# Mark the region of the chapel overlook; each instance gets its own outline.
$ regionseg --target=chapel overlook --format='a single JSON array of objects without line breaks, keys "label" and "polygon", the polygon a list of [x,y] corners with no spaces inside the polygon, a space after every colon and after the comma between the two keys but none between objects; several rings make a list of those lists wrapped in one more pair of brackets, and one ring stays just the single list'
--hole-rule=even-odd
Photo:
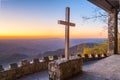
[{"label": "chapel overlook", "polygon": [[[14,35],[12,36],[18,35],[18,36],[22,35],[33,36],[37,35],[46,37],[46,39],[0,39],[0,80],[120,80],[120,42],[119,27],[120,19],[119,21],[120,15],[120,0],[83,0],[79,1],[75,0],[68,1],[64,0],[64,1],[51,0],[51,1],[47,0],[43,0],[39,1],[35,0],[21,0],[17,1],[13,0],[6,1],[2,0],[1,3],[2,15],[3,20],[0,20],[0,26],[2,26],[0,32],[0,36],[7,35],[9,36]],[[104,30],[99,34],[100,26],[106,26]],[[64,36],[64,38],[56,38],[50,39],[51,36],[58,36],[56,37]],[[83,23],[80,19],[80,15],[85,22],[90,21],[87,23]],[[84,37],[89,36],[91,38],[75,38],[80,36]],[[99,8],[92,13],[93,7]],[[79,23],[85,24],[81,26]],[[66,15],[62,15],[62,13],[65,14]],[[91,15],[95,13],[92,17]],[[102,21],[101,23],[100,18]],[[96,25],[95,20],[97,23]]]}]

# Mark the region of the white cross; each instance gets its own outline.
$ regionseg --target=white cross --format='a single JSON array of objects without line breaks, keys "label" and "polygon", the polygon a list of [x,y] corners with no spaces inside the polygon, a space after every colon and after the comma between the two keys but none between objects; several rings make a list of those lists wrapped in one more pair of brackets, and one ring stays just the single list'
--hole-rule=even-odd
[{"label": "white cross", "polygon": [[66,7],[66,21],[59,20],[58,23],[59,24],[65,25],[65,58],[68,59],[69,59],[69,26],[75,26],[75,24],[70,22],[70,8],[68,7]]}]

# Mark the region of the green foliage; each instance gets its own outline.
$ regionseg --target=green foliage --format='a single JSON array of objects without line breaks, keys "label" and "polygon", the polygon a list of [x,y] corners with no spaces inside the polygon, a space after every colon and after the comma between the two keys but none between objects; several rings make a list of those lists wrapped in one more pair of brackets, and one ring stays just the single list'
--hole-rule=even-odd
[{"label": "green foliage", "polygon": [[[83,49],[83,53],[82,54],[106,54],[108,49],[108,41],[106,40],[105,42],[98,45],[96,45],[92,48],[85,47],[87,46],[85,44],[83,48],[85,49]],[[120,38],[118,41],[118,51],[120,54],[120,44],[119,46],[120,42]],[[80,54],[82,53],[80,53],[78,51],[77,55]]]},{"label": "green foliage", "polygon": [[83,53],[86,54],[91,54],[93,49],[91,48],[84,48],[84,49]]},{"label": "green foliage", "polygon": [[84,48],[83,54],[102,54],[107,53],[108,46],[108,42],[107,41],[103,43],[95,46],[92,48]]},{"label": "green foliage", "polygon": [[49,60],[53,60],[53,56],[48,56]]}]

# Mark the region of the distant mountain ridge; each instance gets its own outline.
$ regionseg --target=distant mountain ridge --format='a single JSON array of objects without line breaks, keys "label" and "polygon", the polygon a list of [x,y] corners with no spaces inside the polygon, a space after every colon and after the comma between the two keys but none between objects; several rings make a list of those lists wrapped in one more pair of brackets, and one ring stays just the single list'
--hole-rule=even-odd
[{"label": "distant mountain ridge", "polygon": [[14,53],[12,54],[1,54],[0,57],[0,64],[9,63],[14,62],[18,62],[20,60],[29,58],[28,57],[28,56],[24,54]]},{"label": "distant mountain ridge", "polygon": [[[41,54],[40,52],[38,55],[34,55],[33,53],[33,56],[29,56],[24,54],[17,53],[7,54],[1,54],[0,57],[0,64],[14,62],[21,61],[23,59],[27,59],[40,58],[47,56],[52,56],[56,55],[59,56],[64,55],[65,52],[64,49],[57,49],[59,50],[51,51],[47,51]],[[85,47],[91,48],[95,46],[95,45],[99,45],[96,43],[81,43],[83,44],[76,45],[71,47],[70,50],[70,54],[73,54],[77,52],[82,53]]]},{"label": "distant mountain ridge", "polygon": [[[96,43],[84,43],[70,47],[70,54],[73,54],[77,52],[82,53],[85,47],[86,48],[91,48],[95,46],[95,45],[99,45]],[[43,55],[39,54],[38,55],[39,57],[44,56],[49,56],[58,55],[56,56],[64,55],[65,51],[64,49],[57,49],[59,50],[51,51],[47,51],[42,54]]]},{"label": "distant mountain ridge", "polygon": [[[16,62],[18,62],[24,59],[26,59],[30,60],[34,58],[41,58],[45,56],[51,56],[55,55],[59,56],[64,54],[65,53],[64,50],[64,39],[54,39],[56,40],[52,39],[48,40],[44,39],[40,40],[38,39],[34,39],[36,40],[0,40],[0,64],[7,64],[13,62],[11,63]],[[77,39],[73,40],[72,38],[70,45],[71,45],[70,52],[72,54],[77,52],[82,53],[85,46],[86,47],[92,47],[100,43],[104,42],[104,39]],[[78,44],[79,42],[79,46]]]},{"label": "distant mountain ridge", "polygon": [[[24,54],[29,56],[32,55],[30,56],[34,55],[41,54],[47,51],[51,51],[64,48],[64,39],[6,39],[4,40],[0,39],[0,54],[10,54],[15,53]],[[70,46],[72,46],[83,43],[100,43],[104,42],[105,39],[71,39],[70,42]]]}]

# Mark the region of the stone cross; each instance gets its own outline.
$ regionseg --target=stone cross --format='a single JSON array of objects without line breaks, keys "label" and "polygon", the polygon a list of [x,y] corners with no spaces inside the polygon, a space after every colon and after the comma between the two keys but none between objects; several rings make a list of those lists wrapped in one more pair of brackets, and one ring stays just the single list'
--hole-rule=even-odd
[{"label": "stone cross", "polygon": [[68,7],[66,7],[66,21],[59,20],[58,23],[59,24],[65,25],[65,58],[68,59],[69,59],[69,26],[75,26],[75,24],[70,22],[70,8]]}]

